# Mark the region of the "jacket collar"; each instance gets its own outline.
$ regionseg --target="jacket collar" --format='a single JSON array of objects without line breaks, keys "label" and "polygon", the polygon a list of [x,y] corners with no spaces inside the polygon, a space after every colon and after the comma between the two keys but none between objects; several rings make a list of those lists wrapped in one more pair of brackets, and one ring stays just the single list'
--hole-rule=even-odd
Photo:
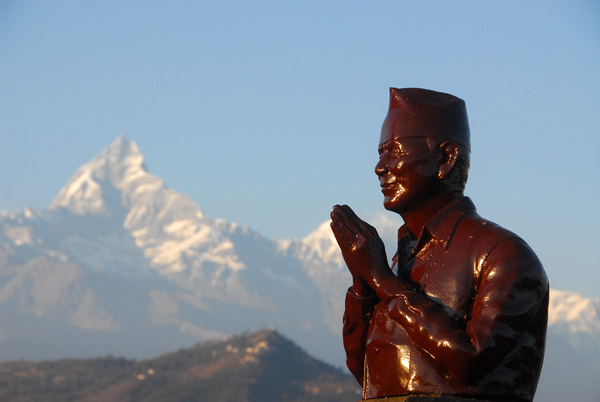
[{"label": "jacket collar", "polygon": [[[413,254],[417,254],[420,249],[431,239],[436,239],[446,250],[459,223],[465,215],[476,213],[476,209],[470,198],[463,196],[451,203],[435,215],[425,226],[421,235],[412,251]],[[414,235],[405,224],[398,229],[398,239],[402,239],[409,238],[404,241],[409,241],[410,238],[415,239]]]}]

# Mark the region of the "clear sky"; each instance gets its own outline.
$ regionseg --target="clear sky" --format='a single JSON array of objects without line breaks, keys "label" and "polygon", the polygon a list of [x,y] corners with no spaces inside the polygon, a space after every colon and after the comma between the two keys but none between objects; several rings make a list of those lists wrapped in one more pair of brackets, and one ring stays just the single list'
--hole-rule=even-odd
[{"label": "clear sky", "polygon": [[1,0],[0,5],[0,210],[16,210],[26,206],[46,207],[75,170],[122,134],[137,142],[151,172],[165,179],[167,185],[193,198],[208,215],[246,224],[270,238],[301,238],[327,219],[332,204],[347,203],[366,219],[383,210],[374,168],[379,131],[388,106],[388,87],[422,87],[452,93],[466,100],[472,131],[472,167],[467,190],[482,215],[520,234],[538,253],[555,288],[578,291],[588,296],[600,296],[600,232],[600,3],[592,0],[538,1],[213,1],[37,1]]}]

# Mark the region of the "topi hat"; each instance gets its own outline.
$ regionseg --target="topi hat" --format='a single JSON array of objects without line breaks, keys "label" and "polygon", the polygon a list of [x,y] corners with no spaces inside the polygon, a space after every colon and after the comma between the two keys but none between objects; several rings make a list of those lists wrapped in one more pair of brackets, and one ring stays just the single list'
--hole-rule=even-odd
[{"label": "topi hat", "polygon": [[430,137],[442,140],[451,140],[470,149],[470,133],[465,102],[461,99],[452,95],[425,89],[415,88],[390,88],[390,101],[388,113],[382,127],[382,133],[391,131],[391,138],[408,137]]}]

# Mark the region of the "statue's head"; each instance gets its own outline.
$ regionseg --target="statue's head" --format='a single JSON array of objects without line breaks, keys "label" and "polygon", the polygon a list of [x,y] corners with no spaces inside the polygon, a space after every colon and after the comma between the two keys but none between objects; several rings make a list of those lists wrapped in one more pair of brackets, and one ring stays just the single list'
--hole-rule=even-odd
[{"label": "statue's head", "polygon": [[470,133],[465,104],[463,100],[449,94],[416,88],[408,88],[402,89],[390,88],[390,103],[388,113],[382,126],[379,147],[380,160],[377,164],[375,171],[380,179],[386,209],[401,213],[417,203],[426,202],[428,198],[443,192],[455,195],[463,194],[468,174],[470,146]]}]

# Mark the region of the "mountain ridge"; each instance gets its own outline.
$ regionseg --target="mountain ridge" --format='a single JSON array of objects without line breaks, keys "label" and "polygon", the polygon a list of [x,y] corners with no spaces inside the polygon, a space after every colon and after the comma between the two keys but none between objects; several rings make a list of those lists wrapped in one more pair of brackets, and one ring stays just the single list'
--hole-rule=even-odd
[{"label": "mountain ridge", "polygon": [[73,400],[83,401],[106,400],[132,401],[136,400],[153,401],[191,400],[248,401],[276,401],[287,400],[299,402],[325,401],[336,402],[358,399],[360,395],[360,388],[353,377],[311,357],[299,347],[273,329],[265,329],[255,332],[248,332],[219,341],[210,341],[149,359],[138,361],[109,357],[81,360],[66,359],[34,363],[22,362],[0,362],[0,397],[20,402],[38,400],[54,401]]}]

